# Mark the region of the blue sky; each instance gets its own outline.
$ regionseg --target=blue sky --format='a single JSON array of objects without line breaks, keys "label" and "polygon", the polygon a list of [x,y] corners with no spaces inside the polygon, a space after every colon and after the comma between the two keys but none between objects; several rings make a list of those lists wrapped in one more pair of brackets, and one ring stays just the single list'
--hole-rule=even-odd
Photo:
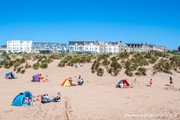
[{"label": "blue sky", "polygon": [[176,49],[180,44],[180,0],[0,0],[0,45],[6,44],[6,40],[33,40],[33,42],[67,42],[71,40],[88,40],[111,41],[118,41],[122,40],[124,44],[125,43],[137,43],[144,42],[166,46],[169,49]]}]

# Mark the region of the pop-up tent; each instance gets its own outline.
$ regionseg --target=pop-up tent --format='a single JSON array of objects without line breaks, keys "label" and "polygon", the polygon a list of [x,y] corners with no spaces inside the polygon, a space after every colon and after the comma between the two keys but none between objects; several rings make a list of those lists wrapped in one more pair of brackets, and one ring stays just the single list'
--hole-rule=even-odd
[{"label": "pop-up tent", "polygon": [[26,99],[27,100],[28,99],[32,99],[32,95],[31,92],[27,91],[23,92],[25,93],[21,93],[15,97],[12,103],[12,106],[29,106],[31,105],[30,101],[29,103],[24,103],[23,100]]},{"label": "pop-up tent", "polygon": [[11,73],[13,72],[8,72],[10,73],[6,73],[5,78],[8,79],[15,79],[15,76]]},{"label": "pop-up tent", "polygon": [[123,88],[129,88],[130,85],[129,84],[127,81],[128,80],[122,80],[120,81],[119,81],[117,85],[116,86],[116,87]]},{"label": "pop-up tent", "polygon": [[67,87],[71,87],[71,85],[69,79],[65,79],[63,83],[60,85]]}]

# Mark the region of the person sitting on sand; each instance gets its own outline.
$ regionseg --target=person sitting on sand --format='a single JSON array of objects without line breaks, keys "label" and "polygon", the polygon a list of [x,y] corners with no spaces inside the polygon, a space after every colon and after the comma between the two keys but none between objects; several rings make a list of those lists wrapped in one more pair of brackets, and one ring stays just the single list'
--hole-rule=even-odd
[{"label": "person sitting on sand", "polygon": [[43,94],[45,95],[41,96],[41,102],[44,103],[50,103],[52,101],[48,96],[48,94]]},{"label": "person sitting on sand", "polygon": [[72,81],[72,79],[70,76],[69,81],[72,86],[73,79]]},{"label": "person sitting on sand", "polygon": [[78,85],[82,85],[84,82],[83,78],[82,77],[80,81],[78,81]]},{"label": "person sitting on sand", "polygon": [[126,88],[127,86],[125,82],[123,85],[123,88]]},{"label": "person sitting on sand", "polygon": [[57,101],[61,99],[61,95],[59,91],[57,97],[56,96],[53,100],[53,102],[59,102]]},{"label": "person sitting on sand", "polygon": [[43,103],[47,103],[47,99],[44,98],[44,95],[42,95],[41,98],[41,102]]},{"label": "person sitting on sand", "polygon": [[124,86],[122,82],[120,85],[120,88],[124,88],[122,87]]},{"label": "person sitting on sand", "polygon": [[173,84],[173,81],[171,76],[170,79],[170,84]]}]

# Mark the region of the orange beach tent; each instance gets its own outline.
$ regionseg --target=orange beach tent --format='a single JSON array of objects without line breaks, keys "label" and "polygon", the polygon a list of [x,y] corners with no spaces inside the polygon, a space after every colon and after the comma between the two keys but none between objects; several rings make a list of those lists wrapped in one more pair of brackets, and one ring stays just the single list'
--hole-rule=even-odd
[{"label": "orange beach tent", "polygon": [[71,87],[71,85],[69,81],[69,79],[65,79],[63,83],[60,85],[67,87]]}]

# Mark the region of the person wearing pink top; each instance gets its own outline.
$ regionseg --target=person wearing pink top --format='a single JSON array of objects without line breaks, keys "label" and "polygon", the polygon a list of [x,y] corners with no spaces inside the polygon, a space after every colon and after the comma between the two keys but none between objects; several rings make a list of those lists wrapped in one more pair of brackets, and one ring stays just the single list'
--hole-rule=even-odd
[{"label": "person wearing pink top", "polygon": [[150,87],[152,84],[152,79],[150,79]]}]

